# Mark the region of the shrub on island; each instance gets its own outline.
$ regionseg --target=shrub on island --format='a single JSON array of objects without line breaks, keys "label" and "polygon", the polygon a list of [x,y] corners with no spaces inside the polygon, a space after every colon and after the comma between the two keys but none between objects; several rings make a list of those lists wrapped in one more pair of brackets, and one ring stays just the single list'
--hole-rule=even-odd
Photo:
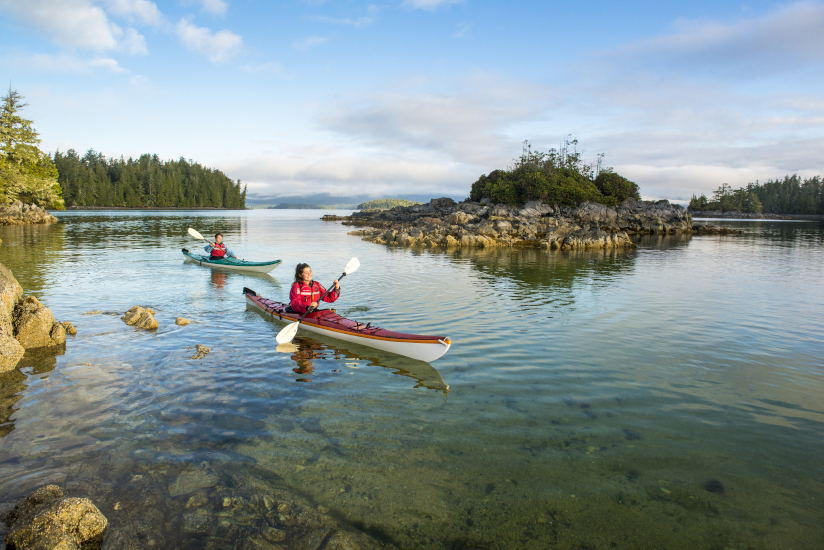
[{"label": "shrub on island", "polygon": [[548,204],[576,206],[585,201],[594,202],[610,206],[616,206],[629,197],[640,200],[639,188],[635,183],[613,172],[611,168],[600,170],[590,164],[584,163],[576,148],[577,140],[567,141],[560,152],[553,149],[546,153],[531,150],[531,146],[526,141],[522,155],[516,159],[512,167],[506,170],[495,170],[487,175],[482,175],[472,186],[469,199],[476,202],[486,198],[494,204],[505,204],[514,206],[531,201],[541,201]]}]

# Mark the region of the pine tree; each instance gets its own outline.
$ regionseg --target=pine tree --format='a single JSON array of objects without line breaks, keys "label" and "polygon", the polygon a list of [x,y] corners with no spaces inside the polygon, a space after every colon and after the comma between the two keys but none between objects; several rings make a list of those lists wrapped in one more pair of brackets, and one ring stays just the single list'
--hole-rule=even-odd
[{"label": "pine tree", "polygon": [[18,200],[48,208],[63,209],[62,191],[57,181],[57,170],[50,157],[42,152],[38,147],[40,140],[31,120],[24,119],[16,113],[28,105],[22,102],[23,98],[17,91],[10,88],[7,95],[1,99],[0,112],[0,203]]}]

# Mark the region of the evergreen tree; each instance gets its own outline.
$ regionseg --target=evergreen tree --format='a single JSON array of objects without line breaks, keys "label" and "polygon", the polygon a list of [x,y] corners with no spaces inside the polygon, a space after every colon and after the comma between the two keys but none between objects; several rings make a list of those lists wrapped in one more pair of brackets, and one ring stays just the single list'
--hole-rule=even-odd
[{"label": "evergreen tree", "polygon": [[63,209],[62,191],[57,179],[57,170],[50,157],[42,152],[38,147],[40,140],[31,120],[24,119],[17,113],[27,106],[18,92],[9,88],[7,95],[1,99],[0,112],[0,203],[18,200],[48,208]]}]

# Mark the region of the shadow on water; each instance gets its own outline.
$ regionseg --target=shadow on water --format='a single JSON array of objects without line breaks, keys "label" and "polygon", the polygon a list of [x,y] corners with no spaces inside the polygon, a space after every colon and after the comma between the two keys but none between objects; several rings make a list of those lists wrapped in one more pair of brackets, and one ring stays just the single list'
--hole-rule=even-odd
[{"label": "shadow on water", "polygon": [[[341,343],[321,335],[313,334],[311,338],[303,336],[295,338],[292,344],[283,344],[277,347],[277,351],[290,354],[291,358],[297,365],[292,371],[298,374],[312,374],[315,369],[315,362],[319,360],[333,359],[339,362],[342,360],[347,368],[360,368],[364,366],[376,366],[391,370],[394,374],[411,378],[417,382],[414,388],[426,388],[442,392],[446,395],[449,391],[449,386],[443,379],[439,371],[428,363],[363,346],[347,343],[343,348]],[[298,379],[302,381],[312,381],[305,379]]]},{"label": "shadow on water", "polygon": [[27,294],[40,292],[45,286],[48,275],[59,260],[66,245],[66,226],[60,223],[51,224],[0,226],[1,252],[0,261],[9,268],[24,288]]},{"label": "shadow on water", "polygon": [[27,351],[15,369],[0,374],[0,440],[14,430],[14,421],[12,417],[17,410],[15,406],[23,396],[23,392],[29,387],[26,383],[30,377],[44,375],[54,370],[57,364],[57,356],[65,354],[65,345],[55,349],[41,349]]}]

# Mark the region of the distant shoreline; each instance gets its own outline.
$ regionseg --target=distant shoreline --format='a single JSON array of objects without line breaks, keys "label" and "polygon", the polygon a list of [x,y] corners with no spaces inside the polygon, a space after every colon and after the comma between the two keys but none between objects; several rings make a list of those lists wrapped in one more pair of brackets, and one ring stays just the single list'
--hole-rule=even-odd
[{"label": "distant shoreline", "polygon": [[104,206],[71,206],[66,207],[66,211],[73,210],[124,210],[135,211],[144,210],[157,211],[168,210],[172,211],[183,210],[231,210],[242,211],[250,209],[248,208],[228,208],[206,207],[126,207]]},{"label": "distant shoreline", "polygon": [[724,219],[742,219],[765,220],[824,220],[824,215],[783,214],[763,213],[750,213],[730,212],[708,211],[690,211],[690,214],[695,218]]}]

